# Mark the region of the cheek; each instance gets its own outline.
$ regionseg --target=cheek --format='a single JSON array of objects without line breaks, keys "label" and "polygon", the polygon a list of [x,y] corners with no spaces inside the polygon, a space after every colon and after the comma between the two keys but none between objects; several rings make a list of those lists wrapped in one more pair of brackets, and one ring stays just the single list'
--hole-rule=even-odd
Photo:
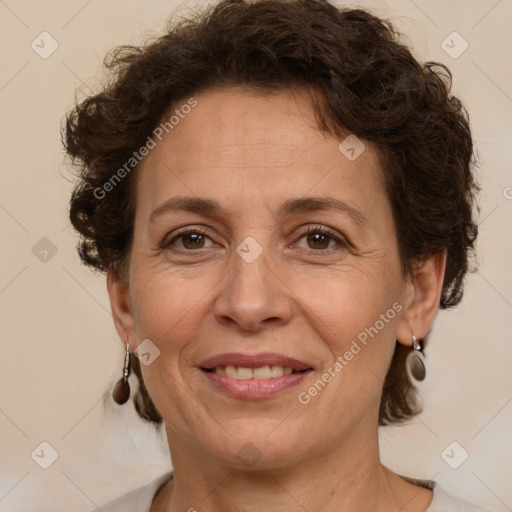
[{"label": "cheek", "polygon": [[141,271],[133,282],[132,291],[136,337],[138,342],[148,339],[159,349],[159,356],[148,366],[140,365],[144,381],[153,402],[164,418],[173,418],[174,425],[179,425],[182,418],[187,417],[190,407],[183,398],[184,385],[181,365],[187,360],[187,350],[191,350],[192,346],[190,342],[197,334],[197,329],[204,314],[203,306],[208,298],[207,289],[200,285],[200,280],[183,280],[168,271],[151,273],[147,270]]},{"label": "cheek", "polygon": [[199,324],[210,296],[208,292],[215,284],[215,279],[208,279],[207,275],[190,279],[168,270],[152,274],[142,271],[134,281],[133,289],[135,329],[138,340],[149,338],[156,344],[164,355],[179,352],[193,335]]},{"label": "cheek", "polygon": [[380,276],[371,276],[352,269],[320,276],[320,274],[297,278],[295,282],[300,283],[293,290],[298,302],[303,303],[303,313],[309,311],[310,321],[324,326],[323,330],[328,336],[333,345],[343,349],[348,340],[356,339],[363,332],[362,339],[366,331],[376,325],[377,331],[391,331],[400,306],[392,306],[400,297],[398,288],[389,280],[385,280]]},{"label": "cheek", "polygon": [[[329,382],[321,394],[317,407],[323,402],[337,404],[331,411],[337,421],[347,421],[347,415],[358,416],[380,400],[381,390],[395,347],[395,326],[402,307],[398,300],[399,296],[396,284],[400,280],[391,280],[391,273],[385,277],[379,273],[373,276],[368,272],[363,274],[352,269],[326,278],[300,279],[300,287],[293,287],[297,295],[304,304],[304,315],[309,314],[309,322],[316,334],[322,338],[318,346],[319,350],[327,348],[330,354],[325,360],[325,367],[320,370],[318,378]],[[306,394],[305,399],[316,396],[317,389],[324,389],[321,383],[314,389],[302,389]]]},{"label": "cheek", "polygon": [[[326,271],[322,269],[311,270],[306,273],[302,269],[286,270],[286,282],[295,284],[283,288],[282,294],[288,294],[288,299],[294,303],[297,314],[291,321],[297,325],[309,324],[308,328],[315,337],[327,344],[333,354],[339,355],[348,350],[353,340],[373,340],[376,327],[379,338],[392,329],[394,315],[386,315],[399,295],[389,278],[384,280],[382,275],[375,275],[376,269],[372,271],[346,267]],[[133,280],[132,293],[136,334],[138,340],[149,338],[163,351],[179,351],[198,333],[202,323],[208,322],[211,326],[214,295],[222,292],[222,272],[200,269],[195,273],[167,269],[153,272],[139,267],[141,271]],[[379,319],[385,314],[384,322]]]}]

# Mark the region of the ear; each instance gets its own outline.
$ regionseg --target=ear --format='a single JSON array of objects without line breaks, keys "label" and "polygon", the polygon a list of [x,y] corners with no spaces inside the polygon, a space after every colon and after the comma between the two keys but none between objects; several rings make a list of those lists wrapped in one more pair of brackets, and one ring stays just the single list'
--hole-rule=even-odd
[{"label": "ear", "polygon": [[418,269],[413,278],[408,278],[403,299],[404,310],[397,324],[396,339],[403,345],[412,345],[412,333],[419,339],[424,338],[428,333],[434,321],[439,309],[446,264],[447,251],[445,250],[428,258]]},{"label": "ear", "polygon": [[123,283],[111,268],[107,274],[107,287],[110,300],[114,324],[119,336],[124,343],[127,338],[135,345],[135,337],[134,322],[131,304],[129,298],[129,293],[127,285]]}]

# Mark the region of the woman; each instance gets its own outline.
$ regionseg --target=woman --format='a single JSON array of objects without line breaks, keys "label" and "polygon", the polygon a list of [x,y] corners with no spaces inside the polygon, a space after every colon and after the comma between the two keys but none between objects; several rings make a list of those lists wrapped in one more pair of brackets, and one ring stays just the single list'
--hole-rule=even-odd
[{"label": "woman", "polygon": [[174,471],[100,508],[105,512],[122,511],[369,511],[475,511],[483,509],[447,495],[435,482],[417,481],[395,474],[379,461],[378,426],[399,423],[419,413],[414,385],[428,374],[423,349],[437,311],[458,304],[478,229],[471,215],[478,187],[472,173],[472,141],[467,115],[459,100],[449,94],[451,75],[444,65],[419,64],[398,40],[392,25],[362,10],[341,10],[323,0],[222,1],[189,19],[172,24],[167,34],[143,48],[123,47],[107,62],[114,75],[103,91],[80,104],[68,116],[64,142],[80,173],[71,201],[70,219],[82,237],[78,252],[85,263],[105,272],[116,330],[126,345],[126,367],[112,394],[119,405],[130,399],[128,376],[133,369],[140,385],[133,402],[141,418],[165,426]]}]

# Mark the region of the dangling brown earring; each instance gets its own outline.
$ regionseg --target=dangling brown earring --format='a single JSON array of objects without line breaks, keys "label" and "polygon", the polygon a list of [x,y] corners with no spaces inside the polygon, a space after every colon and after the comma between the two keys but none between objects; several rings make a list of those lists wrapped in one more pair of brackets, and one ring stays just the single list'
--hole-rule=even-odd
[{"label": "dangling brown earring", "polygon": [[130,356],[128,339],[126,339],[126,355],[124,368],[123,372],[123,376],[116,384],[113,390],[112,395],[113,399],[117,404],[121,405],[127,402],[130,397],[130,387],[128,379],[130,372]]},{"label": "dangling brown earring", "polygon": [[412,345],[413,349],[407,356],[405,364],[406,365],[406,369],[409,379],[413,384],[424,381],[426,377],[426,361],[425,357],[422,352],[422,347],[420,343],[416,337],[412,334],[413,341]]}]

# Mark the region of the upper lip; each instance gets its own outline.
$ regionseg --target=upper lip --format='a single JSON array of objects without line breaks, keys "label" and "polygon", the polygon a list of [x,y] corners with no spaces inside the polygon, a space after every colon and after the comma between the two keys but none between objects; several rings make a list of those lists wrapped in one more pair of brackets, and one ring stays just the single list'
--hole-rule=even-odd
[{"label": "upper lip", "polygon": [[224,353],[209,358],[201,362],[199,366],[204,369],[213,369],[217,367],[224,367],[230,365],[241,367],[256,368],[269,365],[273,365],[285,367],[289,367],[296,371],[311,369],[311,365],[291,357],[275,353],[263,353],[251,355],[239,353]]}]

